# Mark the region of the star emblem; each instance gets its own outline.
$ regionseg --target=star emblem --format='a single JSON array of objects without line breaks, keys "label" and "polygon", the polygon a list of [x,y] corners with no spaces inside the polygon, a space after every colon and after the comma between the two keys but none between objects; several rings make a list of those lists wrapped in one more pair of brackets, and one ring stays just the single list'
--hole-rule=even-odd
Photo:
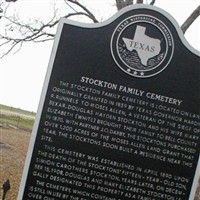
[{"label": "star emblem", "polygon": [[130,74],[131,71],[128,67],[127,72],[129,72]]},{"label": "star emblem", "polygon": [[140,75],[143,76],[144,76],[144,72],[141,72]]},{"label": "star emblem", "polygon": [[133,71],[135,72],[132,74],[137,75],[137,71]]}]

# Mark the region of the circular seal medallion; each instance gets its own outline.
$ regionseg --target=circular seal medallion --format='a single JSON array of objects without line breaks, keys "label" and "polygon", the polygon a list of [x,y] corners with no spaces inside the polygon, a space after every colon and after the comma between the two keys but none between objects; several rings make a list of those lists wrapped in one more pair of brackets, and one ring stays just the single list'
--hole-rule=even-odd
[{"label": "circular seal medallion", "polygon": [[164,70],[168,65],[171,60],[174,50],[174,44],[172,35],[170,31],[166,25],[162,21],[158,19],[153,16],[140,14],[131,16],[122,21],[116,28],[113,33],[111,40],[111,50],[112,56],[119,68],[128,74],[136,77],[143,78],[151,77],[158,74]]}]

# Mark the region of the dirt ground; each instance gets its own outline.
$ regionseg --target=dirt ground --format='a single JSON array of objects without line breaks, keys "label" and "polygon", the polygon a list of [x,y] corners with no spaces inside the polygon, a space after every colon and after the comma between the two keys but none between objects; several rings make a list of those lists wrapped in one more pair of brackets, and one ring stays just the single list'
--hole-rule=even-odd
[{"label": "dirt ground", "polygon": [[199,181],[198,187],[196,193],[195,199],[193,200],[200,200],[200,178]]},{"label": "dirt ground", "polygon": [[[8,178],[10,181],[11,188],[8,192],[6,196],[6,200],[16,200],[22,175],[25,160],[31,135],[30,132],[26,132],[21,130],[17,130],[11,129],[10,130],[0,129],[0,187],[1,189],[3,184]],[[195,200],[200,200],[200,186],[197,191],[197,194]],[[2,188],[0,191],[0,200],[2,197]]]},{"label": "dirt ground", "polygon": [[[0,175],[0,189],[1,187],[2,188],[3,183],[9,178],[11,187],[6,196],[6,200],[16,200],[22,175],[22,173],[27,152],[30,138],[31,135],[30,132],[26,132],[21,130],[9,129],[11,130],[1,129],[0,132]],[[3,190],[1,189],[0,194],[0,199],[2,198],[2,194]]]}]

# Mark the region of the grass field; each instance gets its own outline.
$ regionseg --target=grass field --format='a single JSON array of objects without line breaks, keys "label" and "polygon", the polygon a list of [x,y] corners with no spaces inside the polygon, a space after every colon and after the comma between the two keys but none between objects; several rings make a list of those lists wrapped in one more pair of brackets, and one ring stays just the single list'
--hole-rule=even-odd
[{"label": "grass field", "polygon": [[0,110],[4,110],[14,112],[22,115],[23,113],[23,115],[35,117],[35,113],[33,112],[28,111],[18,108],[16,108],[4,105],[0,104]]},{"label": "grass field", "polygon": [[13,108],[14,107],[9,107],[4,105],[0,105],[0,126],[4,126],[2,127],[7,128],[21,129],[27,131],[31,131],[34,121],[35,117],[35,113],[19,109]]}]

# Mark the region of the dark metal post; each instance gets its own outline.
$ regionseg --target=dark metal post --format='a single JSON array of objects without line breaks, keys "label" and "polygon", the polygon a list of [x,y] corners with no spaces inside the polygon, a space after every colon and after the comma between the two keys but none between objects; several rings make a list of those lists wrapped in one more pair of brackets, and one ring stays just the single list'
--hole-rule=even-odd
[{"label": "dark metal post", "polygon": [[5,200],[6,196],[7,193],[10,188],[10,183],[9,178],[3,185],[2,187],[3,191],[3,195],[2,200]]}]

